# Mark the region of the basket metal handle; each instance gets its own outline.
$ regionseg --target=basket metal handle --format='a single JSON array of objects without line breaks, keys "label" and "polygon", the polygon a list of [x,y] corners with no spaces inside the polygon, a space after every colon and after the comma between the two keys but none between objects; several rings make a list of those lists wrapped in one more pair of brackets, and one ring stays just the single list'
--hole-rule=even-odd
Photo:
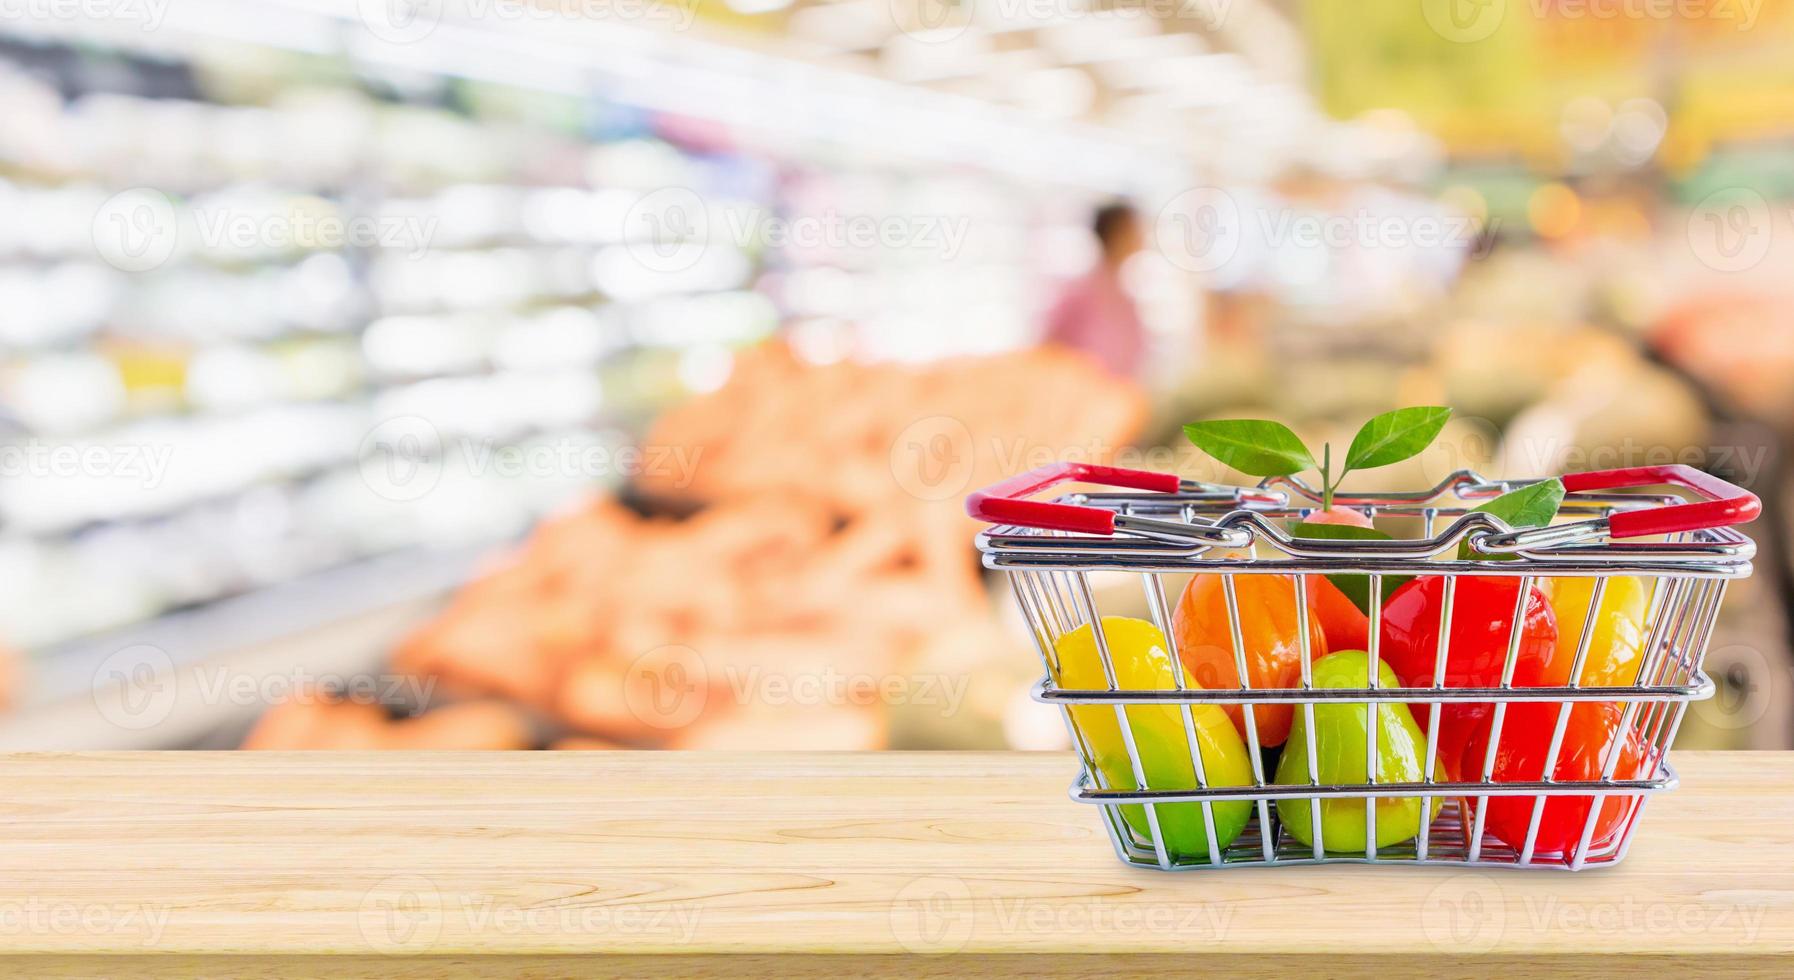
[{"label": "basket metal handle", "polygon": [[965,510],[972,518],[992,524],[1107,536],[1123,531],[1164,539],[1241,548],[1251,541],[1249,530],[1156,520],[1115,513],[1107,508],[1025,499],[1064,482],[1076,482],[1163,493],[1204,491],[1203,485],[1182,480],[1174,474],[1121,468],[1078,462],[1059,462],[1034,469],[968,495]]},{"label": "basket metal handle", "polygon": [[1760,516],[1761,502],[1757,495],[1723,479],[1684,464],[1668,464],[1616,469],[1566,475],[1563,479],[1566,491],[1573,492],[1670,485],[1686,488],[1706,498],[1701,501],[1656,508],[1617,512],[1609,518],[1612,538],[1627,538],[1699,530],[1747,523]]},{"label": "basket metal handle", "polygon": [[1747,523],[1759,516],[1762,505],[1757,495],[1723,479],[1683,464],[1664,464],[1568,474],[1561,478],[1567,493],[1671,485],[1691,490],[1705,499],[1700,501],[1614,513],[1594,520],[1478,536],[1476,544],[1482,551],[1507,552],[1559,545],[1603,535],[1616,539],[1639,537],[1709,529]]}]

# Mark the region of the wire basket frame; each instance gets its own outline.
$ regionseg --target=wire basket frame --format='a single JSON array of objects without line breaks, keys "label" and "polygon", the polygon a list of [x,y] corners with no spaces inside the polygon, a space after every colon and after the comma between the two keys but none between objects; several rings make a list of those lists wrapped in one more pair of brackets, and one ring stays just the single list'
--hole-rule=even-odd
[{"label": "wire basket frame", "polygon": [[[1006,525],[978,536],[986,566],[1004,571],[1047,671],[1033,696],[1060,707],[1083,767],[1070,792],[1075,800],[1098,807],[1119,857],[1130,864],[1167,870],[1337,862],[1386,862],[1575,869],[1623,859],[1647,797],[1678,782],[1666,756],[1689,702],[1711,696],[1715,685],[1700,669],[1728,583],[1749,573],[1750,540],[1729,527],[1704,527],[1657,535],[1650,542],[1615,541],[1614,515],[1652,507],[1666,513],[1688,506],[1673,496],[1583,493],[1567,498],[1561,514],[1581,521],[1520,531],[1471,508],[1519,484],[1491,483],[1466,470],[1424,493],[1336,497],[1371,518],[1417,517],[1424,537],[1397,541],[1295,539],[1279,525],[1317,509],[1319,496],[1299,481],[1279,478],[1249,489],[1180,482],[1173,492],[1070,494],[1047,505],[1100,511],[1113,521],[1113,530]],[[1165,580],[1190,573],[1218,579],[1238,686],[1193,688],[1174,665],[1169,690],[1123,688],[1101,606],[1125,600],[1106,585],[1124,575],[1136,576],[1152,624],[1181,663]],[[1316,687],[1312,671],[1310,579],[1339,571],[1368,578],[1366,675],[1361,687]],[[1445,683],[1460,583],[1469,577],[1518,581],[1498,685],[1468,688]],[[1593,579],[1566,685],[1516,686],[1525,614],[1536,584],[1555,578]],[[1439,621],[1431,684],[1392,687],[1380,681],[1386,575],[1439,577]],[[1294,687],[1254,686],[1240,603],[1242,576],[1286,576],[1293,596],[1301,678]],[[1583,679],[1611,581],[1629,575],[1648,586],[1638,667],[1625,686],[1584,686]],[[1315,709],[1324,706],[1363,706],[1366,780],[1323,782],[1318,760]],[[1497,779],[1496,758],[1514,704],[1549,704],[1553,727],[1538,779]],[[1195,711],[1211,704],[1239,707],[1251,784],[1224,785],[1209,779]],[[1618,729],[1602,749],[1596,779],[1554,779],[1575,704],[1604,704],[1619,712]],[[1441,713],[1448,705],[1489,705],[1487,748],[1453,778],[1438,774]],[[1257,713],[1279,707],[1299,712],[1308,778],[1290,783],[1268,778]],[[1425,734],[1419,779],[1383,778],[1378,742],[1385,705],[1410,705]],[[1066,686],[1056,654],[1062,638],[1087,628],[1107,683],[1099,688]],[[1328,848],[1324,815],[1348,800],[1363,800],[1364,844]],[[1532,801],[1523,838],[1503,840],[1487,826],[1492,801],[1516,797]],[[1174,708],[1185,744],[1142,746],[1136,713]],[[1418,830],[1411,837],[1378,846],[1379,808],[1418,800]],[[1550,800],[1580,801],[1562,811],[1583,817],[1573,845],[1541,844],[1541,826]],[[1111,751],[1107,766],[1076,713],[1112,709],[1126,760]],[[1217,839],[1216,808],[1250,808],[1243,830],[1227,842]],[[1186,752],[1188,765],[1173,780],[1147,763],[1153,752]],[[1310,842],[1297,839],[1281,815],[1284,807],[1306,805]],[[1507,561],[1450,558],[1460,546]]]}]

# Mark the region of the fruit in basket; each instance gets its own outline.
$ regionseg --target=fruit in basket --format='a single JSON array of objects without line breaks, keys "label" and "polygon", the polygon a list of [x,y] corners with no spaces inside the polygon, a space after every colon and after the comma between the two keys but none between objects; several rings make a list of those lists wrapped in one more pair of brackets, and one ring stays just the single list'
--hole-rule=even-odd
[{"label": "fruit in basket", "polygon": [[[1505,713],[1491,774],[1494,783],[1542,780],[1561,704],[1545,702],[1512,702]],[[1624,712],[1623,704],[1615,702],[1580,702],[1572,704],[1552,779],[1564,783],[1598,780],[1617,739]],[[1534,852],[1541,855],[1568,855],[1576,848],[1596,797],[1587,795],[1545,797]],[[1537,796],[1506,796],[1471,802],[1470,806],[1486,805],[1485,832],[1518,851],[1523,847]],[[1634,796],[1603,796],[1591,835],[1591,852],[1610,846],[1633,808]],[[1627,729],[1612,777],[1623,780],[1643,777],[1645,750],[1635,728]],[[1479,779],[1486,755],[1490,731],[1486,728],[1476,734],[1465,748],[1460,765],[1466,779]]]},{"label": "fruit in basket", "polygon": [[1369,621],[1366,615],[1328,576],[1310,575],[1305,577],[1311,615],[1319,622],[1328,650],[1364,649],[1368,644]]},{"label": "fruit in basket", "polygon": [[[1443,681],[1445,687],[1493,687],[1500,683],[1518,599],[1519,577],[1462,575],[1457,577]],[[1383,613],[1383,656],[1406,682],[1425,681],[1411,686],[1432,686],[1436,665],[1441,612],[1449,578],[1442,576],[1421,576],[1399,588],[1385,605]],[[1523,686],[1538,683],[1555,650],[1558,632],[1555,616],[1541,589],[1531,585],[1522,613],[1521,634],[1514,683]]]},{"label": "fruit in basket", "polygon": [[[1331,649],[1362,648],[1367,647],[1368,623],[1367,615],[1371,608],[1371,578],[1366,574],[1332,573],[1322,577],[1354,607],[1363,623],[1348,619],[1339,624],[1347,627],[1347,634],[1336,638],[1332,629],[1327,630]],[[1388,534],[1370,526],[1340,521],[1315,521],[1311,519],[1298,524],[1290,530],[1294,538],[1330,540],[1383,541],[1392,539]],[[1381,595],[1386,599],[1400,586],[1411,580],[1413,576],[1385,574],[1381,579]]]},{"label": "fruit in basket", "polygon": [[[1149,790],[1184,790],[1198,787],[1181,705],[1135,704],[1124,708]],[[1179,665],[1161,631],[1150,622],[1125,617],[1103,617],[1102,625],[1117,683],[1125,690],[1175,690]],[[1107,789],[1140,789],[1114,705],[1072,705],[1071,719]],[[1190,716],[1209,786],[1245,786],[1253,784],[1251,762],[1238,732],[1218,706],[1192,706]],[[1085,624],[1057,638],[1055,683],[1067,690],[1110,690],[1092,628]],[[1174,857],[1207,859],[1208,831],[1200,803],[1173,803],[1154,807],[1167,852]],[[1249,801],[1213,802],[1215,847],[1224,849],[1242,832],[1253,809]],[[1151,828],[1144,805],[1123,805],[1122,816],[1139,837],[1151,840]],[[1186,672],[1183,685],[1193,690],[1197,686]]]},{"label": "fruit in basket", "polygon": [[[1443,680],[1445,688],[1500,686],[1519,597],[1519,577],[1457,576]],[[1422,576],[1401,586],[1384,605],[1380,655],[1391,665],[1404,687],[1431,687],[1434,683],[1441,614],[1448,577]],[[1537,587],[1530,587],[1519,625],[1520,634],[1513,684],[1524,688],[1548,683],[1547,668],[1557,649],[1558,628],[1549,603]],[[1442,704],[1437,753],[1450,771],[1462,754],[1463,747],[1478,730],[1486,729],[1494,708],[1490,702]],[[1416,702],[1410,708],[1424,731],[1430,723],[1429,706]]]},{"label": "fruit in basket", "polygon": [[1374,528],[1372,520],[1359,510],[1341,505],[1336,505],[1326,509],[1314,511],[1303,520],[1303,524],[1355,527],[1368,530]]},{"label": "fruit in basket", "polygon": [[[1297,612],[1294,575],[1240,574],[1232,575],[1238,605],[1239,625],[1250,689],[1292,688],[1298,685],[1301,674],[1301,625]],[[1224,574],[1198,574],[1189,581],[1181,596],[1172,623],[1179,656],[1198,684],[1207,689],[1238,688],[1241,683],[1234,649]],[[1266,747],[1282,745],[1289,732],[1291,709],[1288,705],[1260,705],[1253,708],[1259,744]],[[1328,647],[1320,616],[1311,615],[1308,626],[1309,658],[1324,656]],[[1226,713],[1244,734],[1244,717],[1240,705],[1226,705]]]},{"label": "fruit in basket", "polygon": [[[1645,624],[1650,598],[1650,585],[1637,575],[1608,577],[1579,679],[1581,687],[1629,686],[1637,681],[1646,637]],[[1545,672],[1545,684],[1568,685],[1578,645],[1588,619],[1596,577],[1563,577],[1544,578],[1542,586],[1554,609],[1558,627],[1557,649]]]},{"label": "fruit in basket", "polygon": [[[1320,784],[1361,784],[1370,781],[1367,770],[1368,714],[1365,704],[1333,703],[1313,706],[1315,771]],[[1423,782],[1426,739],[1406,704],[1389,702],[1376,705],[1377,741],[1377,783]],[[1364,853],[1367,848],[1367,816],[1365,799],[1344,797],[1320,801],[1322,847],[1330,853]],[[1376,801],[1376,841],[1379,848],[1395,845],[1418,835],[1423,817],[1420,797],[1389,797]],[[1362,650],[1343,650],[1317,660],[1311,669],[1316,689],[1369,688],[1369,654]],[[1290,737],[1276,768],[1276,783],[1288,785],[1310,785],[1306,710],[1297,709]],[[1312,804],[1307,798],[1278,800],[1278,814],[1284,828],[1302,843],[1312,846],[1314,839]],[[1397,687],[1397,676],[1386,662],[1378,662],[1378,686]],[[1423,819],[1430,820],[1441,804],[1435,797]],[[1435,775],[1442,775],[1443,767],[1435,765]]]}]

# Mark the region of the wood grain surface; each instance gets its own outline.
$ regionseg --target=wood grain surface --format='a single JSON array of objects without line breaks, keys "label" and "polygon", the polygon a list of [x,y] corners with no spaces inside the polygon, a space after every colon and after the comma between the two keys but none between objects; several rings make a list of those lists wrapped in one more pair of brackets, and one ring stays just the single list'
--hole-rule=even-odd
[{"label": "wood grain surface", "polygon": [[1560,971],[1597,976],[1682,969],[1760,976],[1794,976],[1794,753],[1679,753],[1682,788],[1653,799],[1623,865],[1585,873],[1343,866],[1165,874],[1130,869],[1117,862],[1093,811],[1065,797],[1075,762],[1060,754],[719,754],[566,752],[466,754],[113,753],[0,755],[0,969],[5,975],[264,976],[872,975],[1273,973],[1443,975]]}]

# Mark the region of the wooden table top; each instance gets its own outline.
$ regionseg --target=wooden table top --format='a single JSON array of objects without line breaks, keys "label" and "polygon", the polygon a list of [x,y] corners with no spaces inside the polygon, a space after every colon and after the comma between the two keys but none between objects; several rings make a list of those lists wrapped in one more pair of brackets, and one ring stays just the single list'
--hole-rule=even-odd
[{"label": "wooden table top", "polygon": [[1343,866],[1158,874],[1118,863],[1093,810],[1065,796],[1076,762],[1064,754],[976,753],[784,754],[657,753],[303,754],[237,752],[0,755],[0,956],[11,975],[557,975],[626,972],[811,975],[1242,971],[1247,976],[1293,969],[1399,975],[1564,968],[1611,976],[1631,968],[1794,976],[1794,753],[1677,753],[1682,788],[1652,799],[1625,863],[1584,873]]}]

